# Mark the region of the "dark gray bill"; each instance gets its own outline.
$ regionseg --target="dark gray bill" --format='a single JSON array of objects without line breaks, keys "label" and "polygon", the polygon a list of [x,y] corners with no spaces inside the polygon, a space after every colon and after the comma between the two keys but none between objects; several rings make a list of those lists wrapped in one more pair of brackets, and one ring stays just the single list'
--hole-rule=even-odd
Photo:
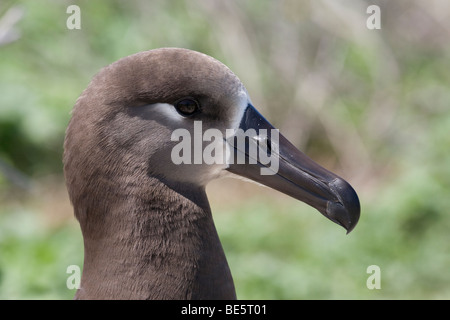
[{"label": "dark gray bill", "polygon": [[[345,228],[349,233],[356,225],[360,216],[360,205],[358,197],[353,188],[343,179],[322,167],[316,163],[296,148],[267,121],[250,103],[246,109],[240,124],[240,129],[234,136],[227,139],[232,153],[227,170],[233,173],[250,179],[284,193],[308,204],[316,209],[329,219]],[[259,146],[259,152],[255,152],[255,146]],[[265,170],[263,175],[261,169]]]}]

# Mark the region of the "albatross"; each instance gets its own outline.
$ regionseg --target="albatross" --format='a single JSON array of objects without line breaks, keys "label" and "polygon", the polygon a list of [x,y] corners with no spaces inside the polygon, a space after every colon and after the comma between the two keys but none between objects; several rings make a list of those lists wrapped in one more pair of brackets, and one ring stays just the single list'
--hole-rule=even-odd
[{"label": "albatross", "polygon": [[[360,205],[356,192],[345,180],[316,163],[296,148],[263,117],[252,104],[247,91],[236,75],[226,66],[212,57],[192,50],[177,48],[161,48],[138,53],[121,59],[105,67],[96,74],[76,102],[66,131],[63,160],[66,183],[75,216],[80,225],[84,242],[84,263],[80,286],[75,295],[75,299],[236,299],[236,293],[231,273],[215,227],[205,189],[209,181],[226,176],[240,176],[275,189],[314,207],[324,216],[350,232],[357,224],[360,214]],[[200,129],[202,143],[194,143]],[[210,154],[214,161],[203,158],[204,154]],[[192,146],[183,148],[190,141]]]}]

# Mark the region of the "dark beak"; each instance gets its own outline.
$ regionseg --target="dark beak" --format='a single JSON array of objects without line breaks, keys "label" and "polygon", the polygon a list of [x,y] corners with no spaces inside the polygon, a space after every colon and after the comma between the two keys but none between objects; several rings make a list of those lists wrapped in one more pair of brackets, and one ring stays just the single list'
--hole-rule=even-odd
[{"label": "dark beak", "polygon": [[316,209],[329,219],[345,228],[348,234],[356,225],[360,216],[360,205],[358,197],[353,188],[343,179],[322,167],[316,163],[296,148],[269,123],[250,103],[246,109],[240,124],[240,128],[233,137],[228,138],[230,156],[228,160],[229,166],[227,170],[233,173],[250,179],[277,190],[306,203]]}]

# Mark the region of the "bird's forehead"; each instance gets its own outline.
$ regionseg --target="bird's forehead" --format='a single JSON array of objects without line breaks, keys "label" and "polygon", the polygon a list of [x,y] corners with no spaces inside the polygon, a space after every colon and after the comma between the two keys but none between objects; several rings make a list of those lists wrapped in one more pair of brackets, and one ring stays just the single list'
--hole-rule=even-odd
[{"label": "bird's forehead", "polygon": [[[122,59],[105,68],[103,72],[108,74],[108,86],[121,91],[120,96],[130,99],[139,99],[147,102],[158,103],[172,103],[178,99],[189,96],[208,99],[214,102],[224,102],[236,100],[240,100],[245,89],[238,77],[227,67],[216,59],[201,53],[184,49],[164,48],[139,53]],[[101,81],[103,77],[101,72],[96,78]]]},{"label": "bird's forehead", "polygon": [[219,102],[227,102],[224,100],[238,100],[243,90],[243,85],[236,75],[226,66],[213,58],[201,53],[183,50],[169,50],[169,53],[162,54],[157,60],[161,63],[164,70],[158,77],[159,78],[158,85],[167,85],[167,92],[171,92],[172,96],[193,96],[201,98],[208,98],[217,104]]}]

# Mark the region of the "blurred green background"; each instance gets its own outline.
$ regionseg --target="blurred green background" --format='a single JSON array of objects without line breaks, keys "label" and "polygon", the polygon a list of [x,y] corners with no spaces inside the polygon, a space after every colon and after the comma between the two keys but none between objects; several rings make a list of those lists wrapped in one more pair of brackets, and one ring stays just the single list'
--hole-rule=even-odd
[{"label": "blurred green background", "polygon": [[[60,1],[43,0],[9,1],[1,0],[0,9],[0,299],[71,299],[75,292],[66,287],[67,266],[83,264],[83,248],[81,234],[65,190],[61,158],[64,133],[73,105],[94,74],[104,66],[126,55],[158,47],[184,47],[204,52],[226,63],[245,84],[256,107],[298,147],[315,160],[348,180],[359,193],[362,209],[360,223],[350,235],[306,205],[274,191],[241,181],[227,180],[212,183],[207,189],[216,223],[235,281],[239,299],[450,299],[450,2],[443,0],[330,1],[324,0],[162,1]],[[81,30],[68,30],[66,7],[75,3],[81,8]],[[367,7],[372,4],[381,7],[381,29],[370,30],[366,27]],[[380,266],[382,288],[370,290],[366,284],[370,264]]]}]

